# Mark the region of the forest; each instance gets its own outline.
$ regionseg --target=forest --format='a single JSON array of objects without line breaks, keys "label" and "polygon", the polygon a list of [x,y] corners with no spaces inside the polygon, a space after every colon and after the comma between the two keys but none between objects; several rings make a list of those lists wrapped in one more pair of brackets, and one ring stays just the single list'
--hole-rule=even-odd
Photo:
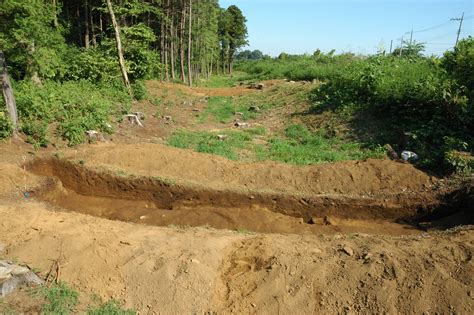
[{"label": "forest", "polygon": [[[131,1],[110,1],[88,0],[79,1],[5,0],[0,3],[0,48],[5,56],[9,74],[14,83],[22,131],[35,146],[45,146],[49,143],[47,127],[53,121],[58,122],[58,133],[71,144],[84,142],[84,131],[94,129],[111,132],[107,119],[108,115],[115,112],[126,112],[131,100],[144,98],[146,93],[142,80],[149,79],[175,80],[191,85],[194,79],[203,77],[208,78],[214,73],[231,73],[235,52],[246,43],[247,31],[245,18],[238,7],[220,8],[217,0],[207,0],[173,1],[169,0]],[[0,136],[6,138],[12,131],[9,122],[3,113],[0,122]],[[115,16],[121,46],[118,50],[111,13]],[[120,58],[124,60],[126,77],[119,66]],[[89,97],[82,93],[87,90]],[[118,56],[119,50],[123,56]]]}]

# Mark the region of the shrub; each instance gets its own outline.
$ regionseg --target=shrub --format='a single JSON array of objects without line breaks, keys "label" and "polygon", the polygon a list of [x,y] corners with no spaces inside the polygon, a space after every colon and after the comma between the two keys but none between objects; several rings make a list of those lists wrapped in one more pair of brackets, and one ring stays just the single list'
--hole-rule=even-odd
[{"label": "shrub", "polygon": [[112,84],[100,85],[85,81],[59,83],[55,82],[45,82],[41,88],[30,82],[20,82],[16,87],[17,103],[22,131],[28,136],[28,140],[36,146],[46,146],[49,142],[48,137],[54,132],[67,141],[69,145],[76,145],[82,143],[85,139],[85,131],[90,130],[95,130],[103,132],[111,132],[111,125],[114,116],[121,116],[124,112],[128,112],[131,101],[126,91],[121,87]]},{"label": "shrub", "polygon": [[12,124],[10,120],[7,116],[3,111],[0,111],[0,139],[5,139],[9,137],[13,134],[13,128]]},{"label": "shrub", "polygon": [[[446,72],[428,59],[413,59],[386,57],[377,56],[364,61],[354,62],[345,68],[332,80],[317,88],[313,93],[312,99],[314,103],[315,110],[322,110],[327,109],[338,110],[349,107],[355,107],[358,113],[367,117],[372,116],[383,129],[375,130],[380,136],[374,138],[371,145],[388,143],[395,144],[396,149],[401,150],[406,149],[416,151],[421,158],[422,164],[428,166],[440,166],[444,164],[445,153],[456,148],[444,140],[448,138],[458,139],[472,150],[474,134],[474,127],[472,123],[472,107],[469,103],[469,98],[465,90],[452,80]],[[410,143],[401,143],[397,148],[401,135],[407,133],[412,135]]]}]

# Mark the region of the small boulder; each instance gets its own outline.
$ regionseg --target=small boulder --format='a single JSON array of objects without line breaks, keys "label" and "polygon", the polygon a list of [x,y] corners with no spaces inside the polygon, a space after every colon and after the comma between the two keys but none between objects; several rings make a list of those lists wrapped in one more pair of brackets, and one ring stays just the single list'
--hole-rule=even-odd
[{"label": "small boulder", "polygon": [[349,256],[353,256],[354,254],[354,253],[353,249],[348,246],[345,246],[340,250]]}]

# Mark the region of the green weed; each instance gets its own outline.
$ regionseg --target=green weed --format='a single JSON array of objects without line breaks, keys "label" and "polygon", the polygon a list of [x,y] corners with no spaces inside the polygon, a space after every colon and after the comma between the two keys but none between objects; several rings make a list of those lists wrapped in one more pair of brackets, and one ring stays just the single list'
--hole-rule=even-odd
[{"label": "green weed", "polygon": [[104,304],[97,306],[89,307],[87,311],[87,315],[133,315],[138,313],[134,310],[129,309],[127,310],[123,309],[118,301],[112,300],[105,303]]},{"label": "green weed", "polygon": [[40,295],[44,297],[47,303],[42,307],[42,314],[69,314],[73,312],[79,301],[79,294],[65,283],[61,281],[60,283],[48,288],[48,287],[41,288],[39,291]]}]

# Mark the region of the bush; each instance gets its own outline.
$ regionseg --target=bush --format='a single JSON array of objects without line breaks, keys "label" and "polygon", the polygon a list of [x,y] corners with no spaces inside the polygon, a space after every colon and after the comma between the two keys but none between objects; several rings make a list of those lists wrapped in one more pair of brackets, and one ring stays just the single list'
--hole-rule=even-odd
[{"label": "bush", "polygon": [[3,111],[0,111],[0,139],[5,139],[10,137],[13,133],[13,126],[10,120],[7,116]]},{"label": "bush", "polygon": [[[472,150],[474,134],[474,127],[472,123],[472,104],[469,106],[469,97],[464,89],[443,70],[430,60],[421,58],[413,59],[386,57],[379,56],[362,61],[352,63],[341,71],[330,81],[317,88],[313,93],[312,99],[315,105],[315,110],[322,110],[327,109],[338,110],[349,107],[356,108],[356,112],[367,117],[372,116],[383,129],[375,130],[379,134],[370,145],[389,143],[394,144],[397,150],[411,150],[417,152],[422,160],[422,164],[431,167],[445,165],[445,153],[454,149],[459,149],[457,143],[464,143]],[[404,134],[410,134],[412,140],[408,143],[400,143],[400,137]],[[456,139],[456,141],[446,141],[446,139]]]},{"label": "bush", "polygon": [[133,95],[134,96],[136,100],[143,100],[147,98],[148,96],[148,92],[145,85],[142,81],[139,81],[132,83],[132,87]]},{"label": "bush", "polygon": [[84,142],[86,130],[95,130],[108,133],[112,131],[111,126],[114,116],[121,116],[124,112],[128,112],[131,101],[127,93],[121,86],[107,85],[99,85],[84,81],[59,83],[55,82],[45,82],[41,88],[30,82],[20,82],[16,87],[17,103],[22,131],[28,136],[28,140],[36,146],[46,146],[49,142],[48,138],[52,133],[56,133],[71,145],[76,145]]},{"label": "bush", "polygon": [[279,58],[271,59],[267,59],[256,61],[252,60],[246,61],[239,61],[236,65],[236,70],[244,71],[250,75],[247,79],[286,79],[298,81],[327,80],[332,78],[337,74],[338,70],[345,66],[351,61],[356,60],[354,56],[349,54],[336,56],[320,54],[312,56],[291,56],[283,53]]}]

